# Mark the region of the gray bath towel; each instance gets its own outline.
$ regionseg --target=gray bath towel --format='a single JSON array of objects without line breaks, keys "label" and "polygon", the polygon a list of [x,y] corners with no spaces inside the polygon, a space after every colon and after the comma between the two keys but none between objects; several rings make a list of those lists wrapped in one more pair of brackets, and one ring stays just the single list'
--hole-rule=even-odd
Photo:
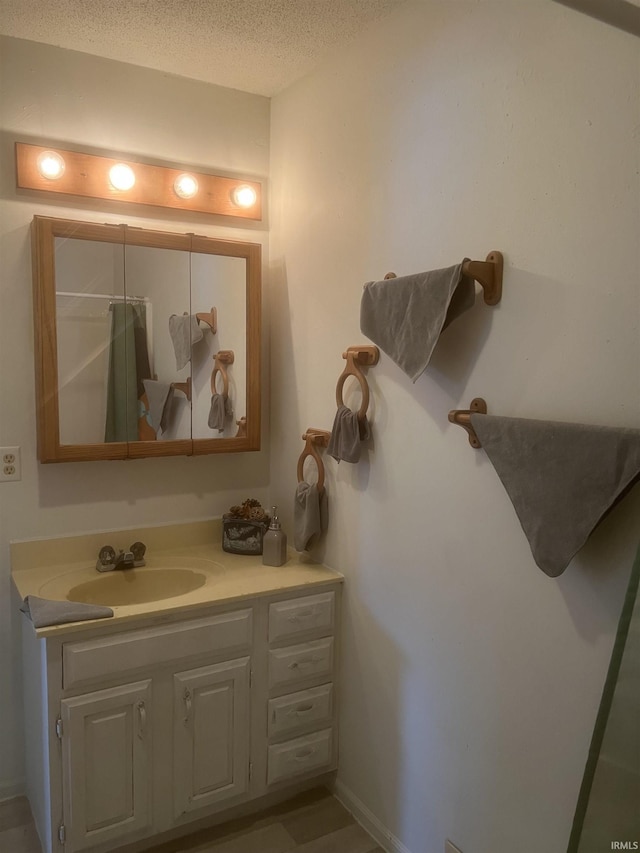
[{"label": "gray bath towel", "polygon": [[482,445],[509,495],[531,548],[536,564],[551,578],[560,575],[600,521],[640,478],[640,430],[592,426],[493,416],[473,413],[471,422]]},{"label": "gray bath towel", "polygon": [[174,390],[171,384],[149,379],[145,379],[143,382],[149,406],[149,417],[153,428],[157,434],[166,431],[171,411],[171,405],[174,394]]},{"label": "gray bath towel", "polygon": [[415,382],[427,367],[441,332],[459,315],[474,305],[475,297],[475,287],[473,279],[462,275],[462,263],[456,266],[387,280],[370,282],[365,285],[361,301],[360,326],[362,332],[377,345]]},{"label": "gray bath towel", "polygon": [[294,504],[294,546],[297,551],[307,551],[327,529],[328,521],[328,500],[325,488],[319,496],[317,485],[299,482],[296,490]]},{"label": "gray bath towel", "polygon": [[216,393],[212,395],[209,415],[208,420],[208,426],[213,430],[223,431],[225,427],[225,419],[233,415],[233,411],[230,398],[221,394]]},{"label": "gray bath towel", "polygon": [[357,413],[343,405],[338,407],[327,449],[328,453],[336,460],[357,463],[360,458],[362,441],[370,438],[370,430],[366,415],[360,421]]},{"label": "gray bath towel", "polygon": [[114,614],[111,608],[103,606],[75,602],[44,599],[33,595],[27,595],[24,600],[21,611],[31,618],[35,628],[81,621],[112,617]]},{"label": "gray bath towel", "polygon": [[191,349],[194,344],[203,338],[203,332],[199,326],[198,321],[195,315],[171,315],[169,319],[169,331],[173,343],[176,361],[176,369],[181,371],[191,359]]}]

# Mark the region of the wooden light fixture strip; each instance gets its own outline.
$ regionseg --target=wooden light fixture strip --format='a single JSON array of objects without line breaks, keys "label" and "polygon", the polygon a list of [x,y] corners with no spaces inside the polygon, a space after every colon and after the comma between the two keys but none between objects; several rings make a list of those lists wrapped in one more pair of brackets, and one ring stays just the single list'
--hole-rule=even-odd
[{"label": "wooden light fixture strip", "polygon": [[[262,220],[261,184],[257,182],[235,179],[192,171],[187,168],[178,169],[54,148],[16,142],[17,186],[20,188],[108,200],[171,208],[257,220]],[[65,166],[63,174],[55,180],[41,176],[37,165],[38,157],[46,151],[53,151],[63,158]],[[117,190],[109,182],[109,170],[119,162],[128,165],[135,173],[135,183],[130,190]],[[198,181],[198,190],[192,198],[181,198],[174,190],[175,179],[184,174],[189,174]],[[251,207],[241,207],[233,201],[233,192],[243,186],[251,187],[256,192],[256,201]]]}]

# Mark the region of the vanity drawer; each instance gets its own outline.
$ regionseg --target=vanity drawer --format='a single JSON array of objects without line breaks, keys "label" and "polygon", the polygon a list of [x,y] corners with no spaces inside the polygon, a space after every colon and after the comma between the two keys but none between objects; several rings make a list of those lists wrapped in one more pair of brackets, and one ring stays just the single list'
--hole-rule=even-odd
[{"label": "vanity drawer", "polygon": [[314,677],[331,677],[333,665],[333,637],[269,651],[269,689],[288,685]]},{"label": "vanity drawer", "polygon": [[272,643],[314,630],[322,629],[328,633],[333,632],[335,604],[335,592],[331,591],[322,594],[272,603],[269,608],[269,642]]},{"label": "vanity drawer", "polygon": [[248,609],[159,627],[119,633],[91,640],[63,644],[63,687],[66,689],[86,681],[116,676],[127,671],[154,665],[167,665],[186,657],[243,650],[250,648],[252,637],[252,610]]},{"label": "vanity drawer", "polygon": [[327,729],[281,744],[273,745],[268,748],[268,759],[267,784],[271,784],[291,778],[325,766],[330,765],[332,758],[332,729]]},{"label": "vanity drawer", "polygon": [[298,730],[310,725],[329,725],[332,719],[333,699],[333,684],[325,684],[321,686],[287,695],[268,701],[268,736],[272,737],[284,734],[294,734]]}]

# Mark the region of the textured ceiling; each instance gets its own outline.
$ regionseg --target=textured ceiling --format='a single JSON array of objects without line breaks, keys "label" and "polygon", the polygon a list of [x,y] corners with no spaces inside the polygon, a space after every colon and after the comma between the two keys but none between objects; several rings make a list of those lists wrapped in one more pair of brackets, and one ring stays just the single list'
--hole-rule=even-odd
[{"label": "textured ceiling", "polygon": [[323,57],[345,45],[371,22],[387,14],[407,0],[0,0],[0,34],[54,45],[267,96],[274,95],[310,71]]}]

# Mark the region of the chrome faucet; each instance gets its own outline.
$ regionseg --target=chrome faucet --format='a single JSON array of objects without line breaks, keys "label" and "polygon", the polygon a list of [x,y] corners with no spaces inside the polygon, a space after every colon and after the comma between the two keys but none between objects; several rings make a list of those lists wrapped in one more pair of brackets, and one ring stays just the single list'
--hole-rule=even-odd
[{"label": "chrome faucet", "polygon": [[96,565],[96,571],[103,572],[140,567],[145,565],[144,555],[146,551],[146,546],[141,542],[134,542],[128,551],[119,550],[117,554],[113,547],[108,545],[104,546],[100,549]]}]

